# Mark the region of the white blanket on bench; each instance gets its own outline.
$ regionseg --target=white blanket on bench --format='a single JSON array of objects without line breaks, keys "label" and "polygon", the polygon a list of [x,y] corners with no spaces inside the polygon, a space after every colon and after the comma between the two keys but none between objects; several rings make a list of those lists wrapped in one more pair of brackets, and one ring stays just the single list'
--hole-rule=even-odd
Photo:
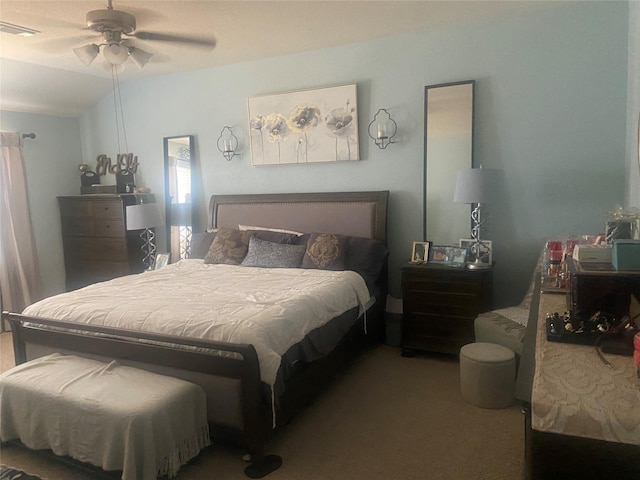
[{"label": "white blanket on bench", "polygon": [[105,470],[123,470],[122,480],[154,480],[160,475],[174,476],[180,467],[210,444],[206,412],[205,393],[200,387],[185,381],[121,365],[115,362],[105,363],[85,358],[52,354],[20,365],[0,375],[0,436],[2,441],[18,439],[31,449],[49,449],[58,455],[64,455],[99,467]]}]

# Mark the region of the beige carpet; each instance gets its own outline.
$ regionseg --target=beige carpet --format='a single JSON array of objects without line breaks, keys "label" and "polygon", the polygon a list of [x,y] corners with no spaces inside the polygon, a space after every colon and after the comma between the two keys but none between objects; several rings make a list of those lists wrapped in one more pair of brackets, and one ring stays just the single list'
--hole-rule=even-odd
[{"label": "beige carpet", "polygon": [[[518,406],[500,410],[481,409],[464,403],[460,396],[458,365],[456,357],[440,356],[422,356],[403,358],[396,347],[380,346],[364,355],[329,388],[318,400],[275,436],[268,450],[283,456],[284,465],[266,478],[273,480],[460,480],[464,479],[515,480],[522,478],[524,450],[523,418]],[[193,463],[182,468],[177,480],[245,479],[239,450],[222,445],[214,445]],[[94,480],[95,476],[87,475],[18,447],[3,446],[0,456],[0,462],[52,480]],[[2,333],[1,367],[3,371],[13,365],[10,334]]]}]

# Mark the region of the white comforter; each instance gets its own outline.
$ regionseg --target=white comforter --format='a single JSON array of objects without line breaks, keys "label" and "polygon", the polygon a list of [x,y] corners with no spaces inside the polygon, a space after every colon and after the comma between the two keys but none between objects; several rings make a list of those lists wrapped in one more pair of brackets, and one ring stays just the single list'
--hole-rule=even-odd
[{"label": "white comforter", "polygon": [[292,345],[302,340],[307,333],[352,308],[366,305],[370,298],[368,290],[362,277],[353,271],[333,271],[309,269],[278,269],[243,267],[215,264],[204,264],[202,260],[184,260],[158,270],[119,278],[48,298],[27,307],[24,311],[24,315],[115,327],[226,342],[253,344],[259,357],[262,380],[273,387],[282,356]]}]

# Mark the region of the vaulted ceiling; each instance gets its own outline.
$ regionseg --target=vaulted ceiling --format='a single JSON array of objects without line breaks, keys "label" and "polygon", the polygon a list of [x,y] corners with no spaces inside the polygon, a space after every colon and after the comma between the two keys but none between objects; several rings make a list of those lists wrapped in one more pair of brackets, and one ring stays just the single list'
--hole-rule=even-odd
[{"label": "vaulted ceiling", "polygon": [[[404,32],[433,28],[507,14],[514,11],[533,8],[541,8],[549,2],[499,1],[407,1],[397,0],[375,1],[201,1],[113,0],[113,8],[136,16],[137,31],[182,37],[186,36],[215,40],[214,49],[181,42],[151,41],[134,38],[130,43],[154,55],[142,71],[129,61],[119,80],[207,68],[360,42]],[[0,32],[0,109],[16,111],[73,116],[81,114],[112,89],[111,73],[103,67],[101,57],[86,68],[73,53],[72,48],[100,41],[100,36],[86,28],[85,13],[94,10],[107,9],[108,0],[56,1],[3,0],[0,4],[0,20],[40,31],[29,38]]]}]

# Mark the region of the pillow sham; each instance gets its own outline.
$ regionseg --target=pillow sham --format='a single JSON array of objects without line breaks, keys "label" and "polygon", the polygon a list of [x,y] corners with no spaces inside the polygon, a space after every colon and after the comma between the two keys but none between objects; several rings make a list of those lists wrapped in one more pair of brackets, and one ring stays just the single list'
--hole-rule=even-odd
[{"label": "pillow sham", "polygon": [[241,231],[229,228],[219,228],[204,259],[204,264],[220,264],[239,265],[247,254],[249,241],[253,232],[247,231]]},{"label": "pillow sham", "polygon": [[247,230],[250,232],[256,237],[262,240],[280,244],[287,244],[294,245],[298,244],[298,236],[294,234],[260,230]]},{"label": "pillow sham", "polygon": [[364,279],[370,291],[373,291],[373,287],[377,282],[388,255],[388,251],[384,244],[378,240],[371,239],[363,237],[348,237],[347,248],[347,252],[345,258],[345,269],[354,271],[360,274]]},{"label": "pillow sham", "polygon": [[209,249],[212,242],[216,235],[216,232],[204,232],[192,234],[191,241],[191,246],[189,258],[196,259],[204,259]]},{"label": "pillow sham", "polygon": [[310,233],[306,247],[306,251],[302,263],[302,268],[309,268],[331,270],[345,270],[345,257],[346,253],[347,237],[335,234],[317,233]]},{"label": "pillow sham", "polygon": [[262,240],[253,235],[249,241],[248,252],[241,264],[243,266],[260,267],[277,268],[299,268],[306,250],[305,246],[299,245],[281,244]]}]

